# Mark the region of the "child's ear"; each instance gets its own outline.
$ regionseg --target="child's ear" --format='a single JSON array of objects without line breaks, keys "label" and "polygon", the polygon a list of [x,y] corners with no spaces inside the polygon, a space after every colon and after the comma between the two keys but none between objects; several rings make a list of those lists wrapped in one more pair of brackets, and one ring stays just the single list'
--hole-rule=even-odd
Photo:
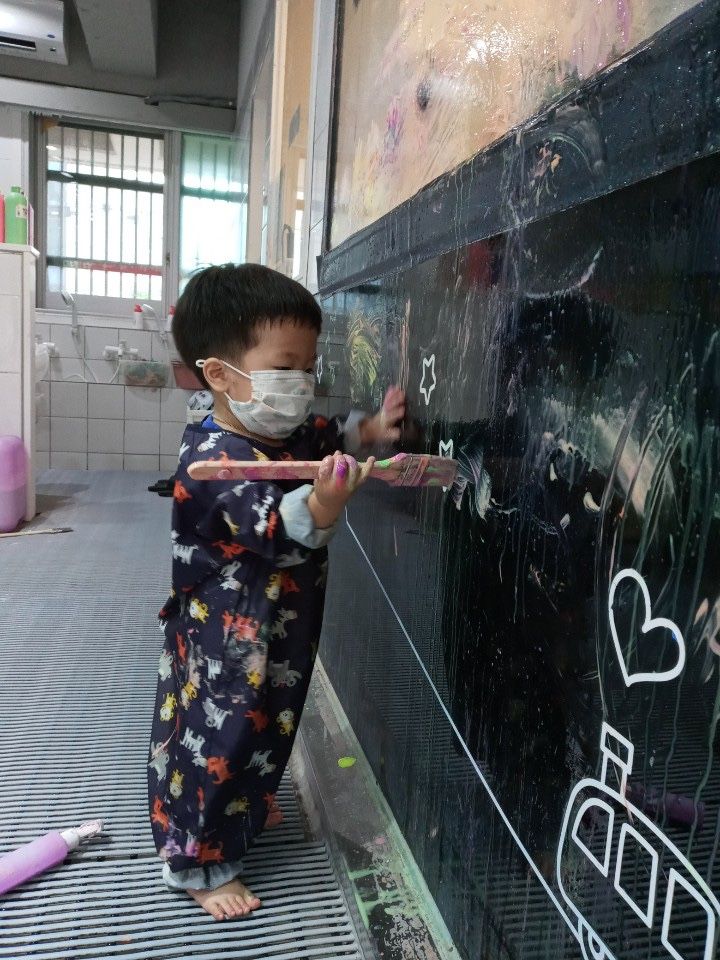
[{"label": "child's ear", "polygon": [[227,371],[224,365],[216,357],[211,357],[206,359],[203,365],[203,373],[211,389],[220,392],[226,392],[229,382]]}]

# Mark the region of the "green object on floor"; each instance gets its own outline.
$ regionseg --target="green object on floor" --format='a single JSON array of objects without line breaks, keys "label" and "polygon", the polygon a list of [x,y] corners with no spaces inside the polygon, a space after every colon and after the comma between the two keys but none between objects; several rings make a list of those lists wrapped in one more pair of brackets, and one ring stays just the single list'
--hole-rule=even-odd
[{"label": "green object on floor", "polygon": [[353,766],[356,762],[356,758],[352,757],[343,757],[338,759],[338,766],[343,769],[349,768]]}]

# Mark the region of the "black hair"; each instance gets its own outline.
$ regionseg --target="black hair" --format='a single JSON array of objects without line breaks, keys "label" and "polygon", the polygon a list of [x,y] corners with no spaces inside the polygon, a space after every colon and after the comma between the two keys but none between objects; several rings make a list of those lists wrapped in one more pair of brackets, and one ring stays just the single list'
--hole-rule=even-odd
[{"label": "black hair", "polygon": [[196,369],[196,361],[211,356],[235,358],[257,344],[257,328],[262,324],[289,320],[320,332],[322,319],[320,308],[312,294],[299,283],[274,270],[258,264],[227,264],[207,267],[192,276],[178,300],[172,325],[172,331],[177,349],[184,363],[207,384],[201,370]]}]

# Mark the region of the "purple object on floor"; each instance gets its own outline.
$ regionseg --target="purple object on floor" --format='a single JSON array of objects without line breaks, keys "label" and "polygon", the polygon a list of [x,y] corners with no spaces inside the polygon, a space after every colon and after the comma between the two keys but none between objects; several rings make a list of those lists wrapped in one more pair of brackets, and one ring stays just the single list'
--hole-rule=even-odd
[{"label": "purple object on floor", "polygon": [[89,821],[76,829],[50,832],[0,858],[0,896],[64,861],[68,854],[79,846],[81,842],[99,834],[102,830],[102,820]]},{"label": "purple object on floor", "polygon": [[26,489],[28,473],[26,452],[22,440],[15,436],[0,436],[0,532],[10,532],[15,530],[25,515],[26,505]]},{"label": "purple object on floor", "polygon": [[704,822],[705,806],[703,802],[696,802],[688,798],[669,792],[662,794],[655,787],[647,790],[638,785],[628,785],[627,798],[655,821],[664,820],[671,824],[690,827],[695,823],[700,830]]}]

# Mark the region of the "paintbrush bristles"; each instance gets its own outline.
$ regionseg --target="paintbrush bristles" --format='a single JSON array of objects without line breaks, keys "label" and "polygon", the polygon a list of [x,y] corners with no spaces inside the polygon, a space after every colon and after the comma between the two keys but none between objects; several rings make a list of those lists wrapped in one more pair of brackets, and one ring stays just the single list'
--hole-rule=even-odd
[{"label": "paintbrush bristles", "polygon": [[420,455],[401,453],[390,459],[376,462],[371,475],[394,486],[412,487],[425,486],[450,486],[454,481],[457,470],[457,462],[447,458],[425,454]]},{"label": "paintbrush bristles", "polygon": [[[198,480],[231,480],[242,479],[254,481],[281,480],[313,480],[317,478],[320,461],[199,461],[189,466],[188,471],[191,477]],[[457,462],[447,458],[425,454],[420,455],[401,453],[391,458],[376,462],[371,473],[372,477],[383,481],[393,486],[412,487],[450,487],[457,473]]]}]

